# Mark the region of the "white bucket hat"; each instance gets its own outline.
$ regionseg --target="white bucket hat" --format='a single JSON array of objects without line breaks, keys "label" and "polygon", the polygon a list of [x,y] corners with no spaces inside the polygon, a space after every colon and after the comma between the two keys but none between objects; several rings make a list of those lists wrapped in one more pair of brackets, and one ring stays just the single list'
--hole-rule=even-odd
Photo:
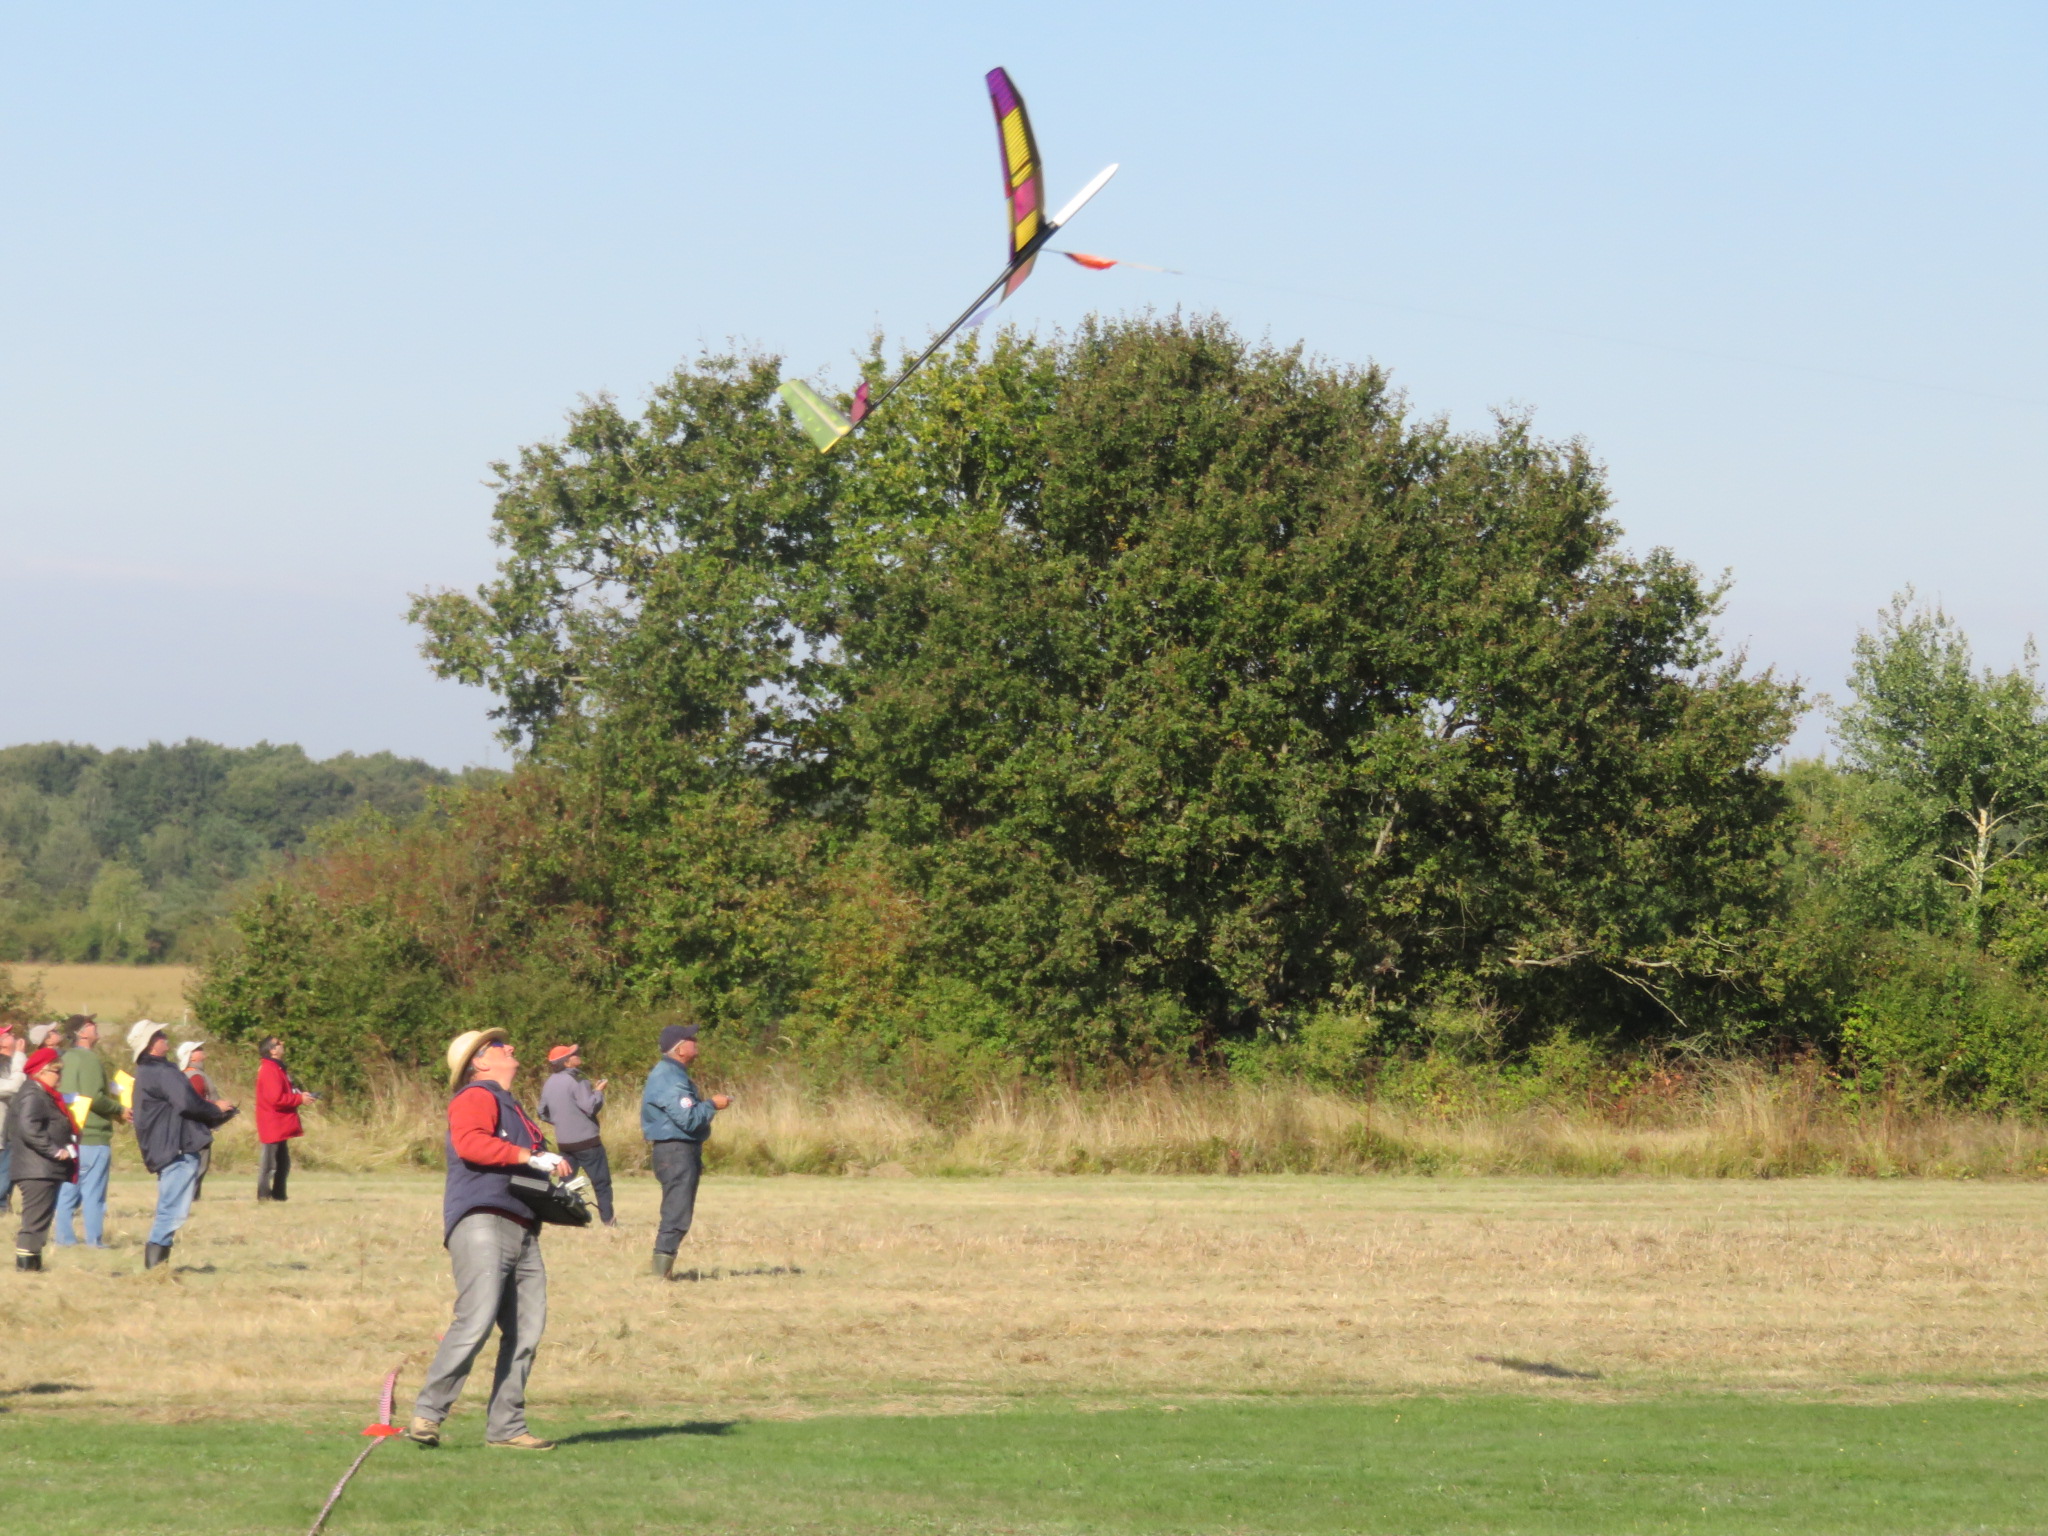
[{"label": "white bucket hat", "polygon": [[138,1021],[129,1028],[126,1039],[132,1059],[140,1061],[150,1043],[156,1036],[167,1032],[167,1026],[144,1019]]}]

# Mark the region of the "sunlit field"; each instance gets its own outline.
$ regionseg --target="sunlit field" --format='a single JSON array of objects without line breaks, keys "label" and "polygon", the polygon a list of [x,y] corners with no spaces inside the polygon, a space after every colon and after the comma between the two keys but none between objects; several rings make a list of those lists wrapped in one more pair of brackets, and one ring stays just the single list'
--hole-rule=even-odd
[{"label": "sunlit field", "polygon": [[170,1022],[185,1021],[189,1016],[184,994],[196,973],[193,967],[176,965],[67,964],[18,961],[5,967],[18,985],[39,987],[50,1015],[59,1018],[80,1012],[95,1017],[105,1024],[125,1024],[144,1017]]},{"label": "sunlit field", "polygon": [[[645,1274],[657,1189],[645,1176],[623,1179],[621,1227],[548,1233],[552,1322],[533,1388],[537,1409],[674,1407],[733,1416],[952,1410],[1048,1400],[1092,1405],[1284,1395],[1496,1391],[1602,1398],[1701,1390],[1792,1392],[1868,1402],[1957,1393],[2048,1391],[2048,1230],[2034,1184],[1804,1180],[1727,1182],[1285,1177],[897,1178],[709,1177],[680,1267],[698,1277],[664,1285]],[[65,1411],[258,1416],[290,1408],[367,1406],[383,1373],[403,1361],[412,1381],[448,1314],[451,1289],[440,1241],[440,1179],[426,1174],[302,1175],[288,1205],[258,1207],[245,1171],[215,1173],[167,1268],[144,1274],[139,1260],[152,1188],[118,1147],[109,1252],[53,1248],[42,1276],[0,1274],[0,1335],[11,1370],[67,1384]]]},{"label": "sunlit field", "polygon": [[[2048,1423],[2048,1237],[2039,1185],[2021,1181],[1556,1179],[1280,1176],[909,1177],[711,1175],[674,1282],[646,1274],[657,1189],[644,1175],[622,1179],[620,1228],[547,1233],[551,1317],[529,1400],[533,1426],[563,1443],[540,1459],[483,1450],[480,1392],[465,1397],[438,1452],[393,1442],[368,1463],[328,1529],[337,1533],[778,1532],[1798,1532],[2038,1531],[2045,1526],[2039,1440]],[[436,1177],[422,1172],[302,1173],[285,1206],[256,1206],[247,1168],[217,1170],[166,1268],[139,1266],[152,1189],[118,1145],[109,1252],[53,1248],[43,1275],[0,1272],[0,1424],[9,1451],[8,1514],[41,1533],[301,1531],[359,1448],[384,1372],[399,1366],[401,1415],[450,1308]],[[570,1486],[581,1525],[561,1522]]]}]

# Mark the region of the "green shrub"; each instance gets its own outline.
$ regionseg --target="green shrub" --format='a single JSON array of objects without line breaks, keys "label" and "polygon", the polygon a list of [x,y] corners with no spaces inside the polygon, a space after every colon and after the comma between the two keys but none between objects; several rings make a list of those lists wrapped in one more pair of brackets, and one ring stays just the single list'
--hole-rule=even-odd
[{"label": "green shrub", "polygon": [[1895,934],[1872,940],[1864,981],[1848,1007],[1842,1026],[1843,1045],[1854,1065],[1890,1078],[1919,1082],[1946,1101],[1975,1108],[2048,1109],[2048,1001],[2029,990],[2009,970],[1961,942],[1913,934]]}]

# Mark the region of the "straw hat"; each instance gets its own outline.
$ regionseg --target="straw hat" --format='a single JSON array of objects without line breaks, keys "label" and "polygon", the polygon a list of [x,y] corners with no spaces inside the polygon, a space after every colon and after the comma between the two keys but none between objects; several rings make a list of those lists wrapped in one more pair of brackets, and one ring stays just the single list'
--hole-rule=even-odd
[{"label": "straw hat", "polygon": [[158,1035],[166,1033],[167,1026],[143,1019],[132,1025],[127,1033],[126,1040],[132,1059],[140,1060],[152,1040]]},{"label": "straw hat", "polygon": [[504,1029],[490,1028],[467,1031],[457,1036],[449,1045],[446,1057],[449,1069],[449,1086],[451,1090],[458,1086],[474,1055],[487,1043],[507,1041],[508,1037]]}]

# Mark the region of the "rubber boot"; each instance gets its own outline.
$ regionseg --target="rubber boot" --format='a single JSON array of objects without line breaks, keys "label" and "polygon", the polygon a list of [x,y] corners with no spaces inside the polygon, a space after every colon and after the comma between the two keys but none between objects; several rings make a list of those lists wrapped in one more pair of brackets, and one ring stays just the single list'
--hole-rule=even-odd
[{"label": "rubber boot", "polygon": [[675,1253],[666,1253],[656,1250],[653,1255],[651,1272],[654,1277],[660,1279],[668,1279],[675,1259]]},{"label": "rubber boot", "polygon": [[26,1253],[17,1251],[16,1258],[16,1267],[18,1272],[42,1272],[41,1253]]},{"label": "rubber boot", "polygon": [[171,1245],[165,1244],[147,1243],[145,1247],[144,1260],[145,1271],[166,1261],[171,1250]]}]

